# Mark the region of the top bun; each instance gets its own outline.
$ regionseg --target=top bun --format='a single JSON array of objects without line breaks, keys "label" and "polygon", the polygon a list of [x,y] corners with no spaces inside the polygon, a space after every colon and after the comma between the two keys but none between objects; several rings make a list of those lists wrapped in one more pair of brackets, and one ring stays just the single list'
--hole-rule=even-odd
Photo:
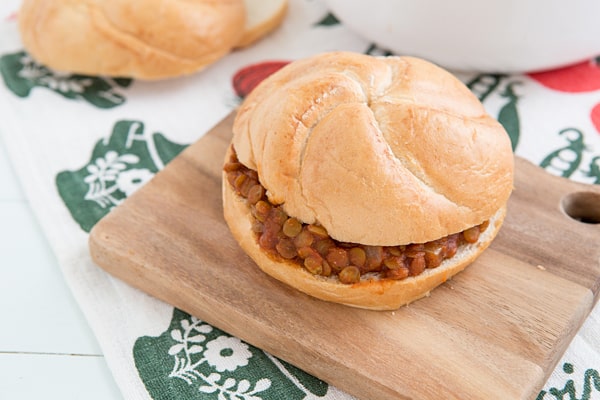
[{"label": "top bun", "polygon": [[293,62],[269,77],[250,93],[239,110],[233,129],[233,145],[241,163],[257,172],[271,202],[282,205],[287,214],[307,223],[320,223],[334,239],[345,242],[386,246],[428,242],[464,230],[488,220],[506,204],[513,187],[513,156],[509,137],[501,125],[487,114],[478,99],[453,75],[426,61],[409,57],[376,57],[348,52],[332,52]]},{"label": "top bun", "polygon": [[190,0],[182,1],[148,0],[144,1],[122,0],[56,0],[52,1],[24,0],[19,13],[19,21],[22,40],[25,47],[36,60],[54,69],[85,74],[157,79],[192,73],[213,62],[227,53],[241,40],[244,33],[246,13],[244,0]]}]

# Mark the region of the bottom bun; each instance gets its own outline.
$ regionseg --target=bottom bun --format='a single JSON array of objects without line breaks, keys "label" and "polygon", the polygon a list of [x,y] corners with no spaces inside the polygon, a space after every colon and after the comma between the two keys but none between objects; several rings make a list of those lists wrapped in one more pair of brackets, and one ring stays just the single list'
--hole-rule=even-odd
[{"label": "bottom bun", "polygon": [[245,199],[234,192],[224,173],[222,187],[224,214],[225,219],[234,237],[242,248],[265,273],[294,288],[319,299],[355,307],[374,310],[394,310],[415,300],[429,295],[430,291],[464,269],[478,257],[490,244],[498,232],[506,214],[506,207],[502,207],[490,220],[487,228],[476,243],[461,245],[454,257],[444,260],[438,267],[426,270],[418,276],[410,277],[401,280],[381,279],[375,273],[363,275],[360,282],[353,284],[343,284],[335,277],[326,277],[313,275],[300,265],[283,259],[277,259],[261,249],[252,230],[252,215]]},{"label": "bottom bun", "polygon": [[240,41],[235,47],[242,48],[251,45],[277,28],[283,21],[287,12],[288,0],[245,0],[247,15],[245,30]]}]

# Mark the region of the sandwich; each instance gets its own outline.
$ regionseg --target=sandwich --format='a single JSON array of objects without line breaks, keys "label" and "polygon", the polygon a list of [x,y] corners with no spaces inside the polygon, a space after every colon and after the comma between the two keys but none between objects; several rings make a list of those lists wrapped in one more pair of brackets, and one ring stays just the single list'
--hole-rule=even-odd
[{"label": "sandwich", "polygon": [[35,60],[50,68],[61,71],[91,75],[102,75],[150,80],[170,78],[197,72],[218,60],[234,49],[249,46],[277,28],[284,19],[288,4],[288,0],[225,0],[221,1],[203,0],[179,1],[151,0],[80,0],[24,0],[19,11],[19,27],[22,40],[27,51]]},{"label": "sandwich", "polygon": [[509,137],[501,125],[487,113],[477,98],[452,74],[424,60],[411,57],[376,57],[350,52],[329,52],[292,62],[264,80],[248,95],[239,109],[233,125],[233,137],[224,160],[222,189],[224,217],[236,241],[262,271],[289,286],[319,299],[367,309],[393,310],[422,297],[472,263],[490,244],[502,226],[513,185],[514,161]]}]

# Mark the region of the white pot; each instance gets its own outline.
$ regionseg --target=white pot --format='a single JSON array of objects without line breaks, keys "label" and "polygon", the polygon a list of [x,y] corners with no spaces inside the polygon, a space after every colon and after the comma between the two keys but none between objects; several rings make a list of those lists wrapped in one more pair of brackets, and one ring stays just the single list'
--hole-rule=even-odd
[{"label": "white pot", "polygon": [[496,72],[528,72],[562,66],[600,55],[600,0],[381,0],[326,0],[332,13],[347,27],[381,47],[400,55],[412,55],[427,59],[450,69]]}]

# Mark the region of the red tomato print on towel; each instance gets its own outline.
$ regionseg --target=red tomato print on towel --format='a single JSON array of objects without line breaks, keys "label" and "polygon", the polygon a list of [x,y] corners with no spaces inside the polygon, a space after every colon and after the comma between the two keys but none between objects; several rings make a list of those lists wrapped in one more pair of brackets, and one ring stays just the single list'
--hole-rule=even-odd
[{"label": "red tomato print on towel", "polygon": [[236,94],[241,98],[245,98],[260,82],[289,63],[289,61],[267,61],[246,66],[237,71],[232,78],[232,84]]},{"label": "red tomato print on towel", "polygon": [[[554,70],[528,74],[530,77],[549,89],[572,94],[600,91],[600,56],[593,59],[566,67]],[[600,133],[600,102],[590,110],[590,118],[597,132]]]},{"label": "red tomato print on towel", "polygon": [[600,90],[600,57],[558,69],[529,74],[530,77],[548,88],[558,91],[570,93],[579,93]]}]

